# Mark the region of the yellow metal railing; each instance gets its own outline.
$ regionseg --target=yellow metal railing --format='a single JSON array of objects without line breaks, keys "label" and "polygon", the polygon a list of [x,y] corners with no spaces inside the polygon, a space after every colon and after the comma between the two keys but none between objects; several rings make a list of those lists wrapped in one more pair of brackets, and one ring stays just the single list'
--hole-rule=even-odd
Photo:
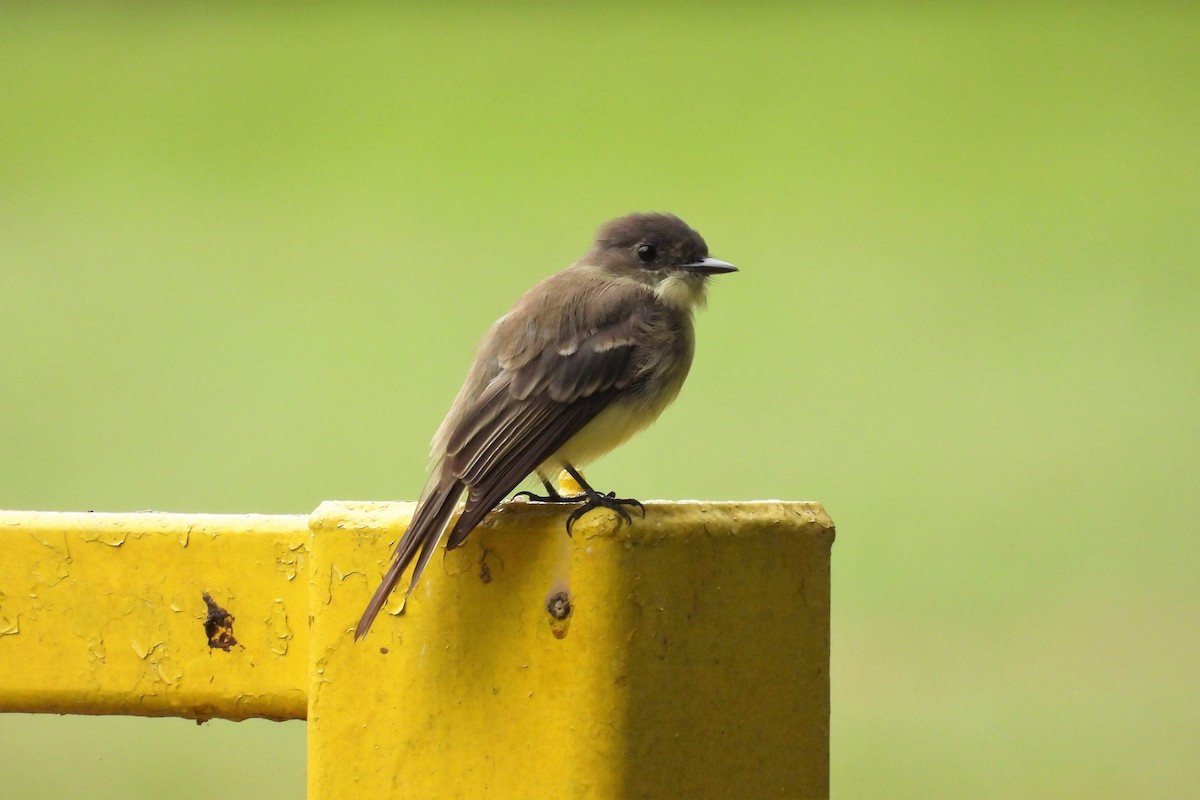
[{"label": "yellow metal railing", "polygon": [[413,509],[410,503],[327,503],[308,516],[0,512],[0,711],[308,720],[310,798],[372,797],[822,797],[828,794],[830,519],[813,503],[646,503],[646,517],[622,526],[610,512],[590,513],[565,537],[562,509],[517,502],[500,507],[462,547],[434,560],[403,614],[396,617],[401,591],[362,642],[352,642],[352,629]]}]

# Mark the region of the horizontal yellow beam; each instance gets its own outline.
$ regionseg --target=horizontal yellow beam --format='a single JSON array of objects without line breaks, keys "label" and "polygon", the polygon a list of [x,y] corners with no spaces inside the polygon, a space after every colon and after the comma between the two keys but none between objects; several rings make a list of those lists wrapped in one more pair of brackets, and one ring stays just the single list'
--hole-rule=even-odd
[{"label": "horizontal yellow beam", "polygon": [[411,505],[326,503],[312,515],[313,617],[310,643],[309,796],[314,798],[407,797],[727,797],[828,797],[830,549],[835,532],[822,507],[812,503],[692,503],[646,503],[646,515],[622,526],[611,512],[587,514],[575,527],[573,540],[564,534],[564,509],[509,502],[457,549],[435,557],[400,616],[400,591],[362,642],[352,642],[352,630],[407,523]]},{"label": "horizontal yellow beam", "polygon": [[290,719],[305,718],[308,629],[308,518],[303,516],[71,513],[0,511],[0,711],[163,716]]}]

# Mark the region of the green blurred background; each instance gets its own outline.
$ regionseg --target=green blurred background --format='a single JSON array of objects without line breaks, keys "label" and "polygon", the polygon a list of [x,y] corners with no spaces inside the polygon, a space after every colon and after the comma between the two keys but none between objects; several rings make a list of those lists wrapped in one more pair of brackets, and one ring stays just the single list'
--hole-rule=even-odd
[{"label": "green blurred background", "polygon": [[[602,220],[635,209],[680,213],[741,273],[715,279],[689,386],[659,424],[589,471],[597,483],[640,498],[782,498],[822,500],[839,526],[834,553],[832,775],[838,798],[1185,797],[1200,785],[1200,455],[1200,15],[1195,4],[798,5],[565,8],[535,5],[257,6],[178,4],[9,5],[0,14],[0,506],[8,508],[308,513],[323,499],[411,499],[421,489],[429,439],[457,388],[476,338],[528,285],[579,256]],[[298,798],[304,791],[304,725],[0,715],[0,763],[7,798]]]}]

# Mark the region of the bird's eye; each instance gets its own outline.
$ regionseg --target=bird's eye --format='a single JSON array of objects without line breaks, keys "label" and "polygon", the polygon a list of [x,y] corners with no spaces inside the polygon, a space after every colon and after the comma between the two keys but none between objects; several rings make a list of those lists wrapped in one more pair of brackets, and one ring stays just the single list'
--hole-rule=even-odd
[{"label": "bird's eye", "polygon": [[643,244],[638,247],[636,252],[639,259],[644,263],[648,264],[653,262],[657,256],[657,249],[654,245],[648,244]]}]

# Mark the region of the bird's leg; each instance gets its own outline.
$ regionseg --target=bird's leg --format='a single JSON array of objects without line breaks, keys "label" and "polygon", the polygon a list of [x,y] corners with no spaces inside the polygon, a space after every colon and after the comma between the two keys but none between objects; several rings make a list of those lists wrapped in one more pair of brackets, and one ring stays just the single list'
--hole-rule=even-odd
[{"label": "bird's leg", "polygon": [[537,495],[530,491],[523,491],[513,495],[513,499],[524,497],[533,502],[548,503],[577,503],[589,498],[586,494],[567,496],[560,494],[555,486],[543,475],[539,472],[538,477],[547,491],[547,495]]},{"label": "bird's leg", "polygon": [[567,518],[566,525],[568,535],[572,534],[573,523],[590,511],[597,508],[606,508],[616,512],[627,524],[632,522],[631,516],[624,506],[636,506],[644,518],[645,514],[644,506],[636,499],[615,497],[615,492],[599,493],[589,485],[572,465],[564,462],[563,466],[566,471],[578,484],[582,488],[586,501],[571,513]]}]

